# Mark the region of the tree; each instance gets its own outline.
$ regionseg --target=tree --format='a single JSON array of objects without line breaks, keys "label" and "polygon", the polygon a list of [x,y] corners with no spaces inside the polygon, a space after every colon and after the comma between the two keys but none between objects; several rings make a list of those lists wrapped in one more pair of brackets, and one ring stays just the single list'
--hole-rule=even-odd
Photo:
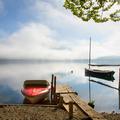
[{"label": "tree", "polygon": [[101,22],[106,22],[110,20],[115,21],[113,22],[120,21],[120,1],[114,0],[65,0],[64,5],[64,6],[66,9],[70,9],[74,15],[80,18],[84,21],[88,21],[92,19],[96,22],[98,23]]}]

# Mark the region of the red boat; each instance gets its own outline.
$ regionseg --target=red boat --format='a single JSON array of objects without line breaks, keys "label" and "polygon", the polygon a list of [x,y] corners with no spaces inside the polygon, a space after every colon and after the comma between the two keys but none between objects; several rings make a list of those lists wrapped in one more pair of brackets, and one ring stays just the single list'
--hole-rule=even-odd
[{"label": "red boat", "polygon": [[43,100],[49,96],[50,88],[51,88],[49,82],[46,80],[26,80],[24,83],[24,87],[21,91],[22,93],[29,102],[33,104],[36,103],[37,103]]}]

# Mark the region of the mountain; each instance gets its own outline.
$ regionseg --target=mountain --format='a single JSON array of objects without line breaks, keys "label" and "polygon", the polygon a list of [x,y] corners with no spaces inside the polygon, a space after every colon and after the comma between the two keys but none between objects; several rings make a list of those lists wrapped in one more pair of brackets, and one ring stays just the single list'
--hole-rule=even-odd
[{"label": "mountain", "polygon": [[92,62],[99,64],[120,64],[120,56],[103,56],[105,57],[100,57],[96,59],[92,60]]}]

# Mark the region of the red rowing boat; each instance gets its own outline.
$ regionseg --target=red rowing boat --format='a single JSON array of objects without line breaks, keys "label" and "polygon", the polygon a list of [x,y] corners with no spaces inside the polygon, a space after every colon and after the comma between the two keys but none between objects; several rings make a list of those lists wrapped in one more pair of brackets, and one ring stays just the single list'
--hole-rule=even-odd
[{"label": "red rowing boat", "polygon": [[39,102],[49,96],[50,89],[50,85],[48,81],[46,80],[26,80],[24,83],[24,87],[21,91],[23,95],[24,95],[26,99],[30,101],[30,103],[34,103],[32,104]]}]

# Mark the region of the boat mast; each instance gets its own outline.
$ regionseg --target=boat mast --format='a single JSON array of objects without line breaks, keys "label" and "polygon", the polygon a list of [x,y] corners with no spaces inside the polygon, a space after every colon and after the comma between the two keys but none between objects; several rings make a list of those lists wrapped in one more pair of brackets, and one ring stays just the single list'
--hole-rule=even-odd
[{"label": "boat mast", "polygon": [[[89,50],[89,68],[90,70],[91,60],[91,37],[90,37]],[[90,79],[90,75],[89,77],[89,102],[91,102],[91,88]]]},{"label": "boat mast", "polygon": [[90,37],[89,50],[89,68],[90,70],[91,60],[91,37]]}]

